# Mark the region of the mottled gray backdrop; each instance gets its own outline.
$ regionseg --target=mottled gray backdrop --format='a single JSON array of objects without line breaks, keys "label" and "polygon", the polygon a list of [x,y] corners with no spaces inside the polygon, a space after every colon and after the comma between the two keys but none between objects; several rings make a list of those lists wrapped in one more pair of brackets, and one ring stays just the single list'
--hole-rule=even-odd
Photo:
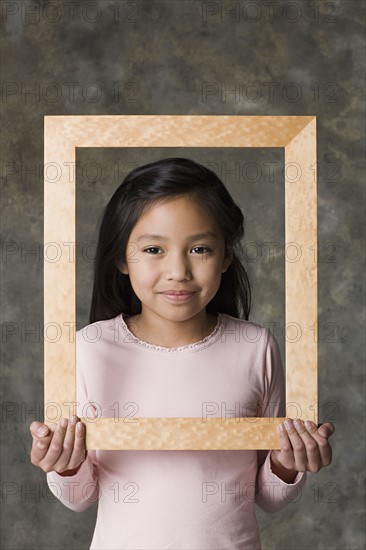
[{"label": "mottled gray backdrop", "polygon": [[[96,505],[80,515],[55,502],[47,488],[45,474],[30,463],[30,422],[42,419],[43,385],[43,115],[108,114],[317,115],[318,138],[318,197],[319,409],[320,421],[332,421],[337,429],[331,440],[334,454],[332,464],[310,478],[300,497],[274,516],[258,510],[263,549],[364,549],[364,378],[365,341],[364,278],[364,79],[364,1],[276,2],[124,1],[2,2],[3,47],[2,100],[2,310],[2,547],[8,549],[89,549],[96,516]],[[91,268],[100,211],[131,168],[167,156],[186,156],[208,165],[221,177],[241,207],[246,219],[245,252],[254,292],[254,304],[251,319],[272,327],[284,357],[284,274],[286,254],[284,247],[284,161],[281,149],[86,149],[77,151],[77,317],[80,327],[88,323],[91,294]]]}]

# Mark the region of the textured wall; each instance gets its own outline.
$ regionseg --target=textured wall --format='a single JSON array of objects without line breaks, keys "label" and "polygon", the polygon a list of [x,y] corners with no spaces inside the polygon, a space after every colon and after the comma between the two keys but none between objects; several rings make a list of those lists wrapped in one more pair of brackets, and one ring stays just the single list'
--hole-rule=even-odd
[{"label": "textured wall", "polygon": [[[43,176],[43,116],[49,114],[177,114],[316,115],[318,132],[319,338],[319,421],[332,421],[337,429],[331,440],[334,454],[332,465],[312,475],[298,500],[271,517],[258,509],[263,549],[360,549],[365,547],[363,524],[364,425],[363,420],[364,309],[363,244],[363,137],[364,3],[355,1],[313,2],[258,2],[141,1],[123,2],[106,0],[87,2],[3,2],[1,15],[3,24],[2,167],[2,348],[3,447],[2,452],[2,545],[8,549],[89,548],[96,515],[95,507],[79,515],[52,501],[43,472],[30,464],[30,422],[43,419],[40,409],[43,399]],[[187,156],[209,165],[220,175],[246,215],[248,264],[255,294],[252,320],[273,325],[284,357],[284,234],[283,153],[279,150],[252,150],[113,149],[79,151],[77,173],[77,243],[95,242],[96,221],[114,189],[133,166],[167,156]],[[91,264],[81,245],[77,252],[77,316],[81,327],[88,322],[91,286]]]}]

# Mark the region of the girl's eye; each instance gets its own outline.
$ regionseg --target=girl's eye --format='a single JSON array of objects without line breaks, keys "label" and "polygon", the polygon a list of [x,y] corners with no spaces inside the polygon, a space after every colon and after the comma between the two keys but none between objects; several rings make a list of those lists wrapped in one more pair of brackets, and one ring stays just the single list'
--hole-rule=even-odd
[{"label": "girl's eye", "polygon": [[159,248],[157,247],[150,247],[144,250],[144,252],[146,252],[152,250],[159,250]]},{"label": "girl's eye", "polygon": [[207,247],[199,246],[194,247],[192,250],[197,249],[201,249],[202,251],[202,249],[206,251],[206,253],[208,253],[212,252],[212,249],[211,249]]}]

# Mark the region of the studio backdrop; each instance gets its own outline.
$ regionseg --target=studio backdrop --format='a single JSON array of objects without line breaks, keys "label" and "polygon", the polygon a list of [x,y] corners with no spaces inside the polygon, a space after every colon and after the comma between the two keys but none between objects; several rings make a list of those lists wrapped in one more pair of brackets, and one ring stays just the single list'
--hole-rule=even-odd
[{"label": "studio backdrop", "polygon": [[75,184],[75,245],[70,246],[70,256],[76,267],[76,329],[88,325],[92,292],[92,270],[101,214],[114,191],[133,168],[166,157],[187,157],[208,167],[220,177],[244,213],[247,225],[243,243],[246,265],[253,289],[251,320],[269,328],[278,341],[285,369],[286,345],[290,337],[285,316],[286,262],[296,262],[300,254],[313,255],[317,265],[317,323],[308,327],[317,345],[318,423],[332,422],[337,429],[332,437],[333,463],[316,474],[309,473],[306,485],[283,510],[271,516],[257,508],[263,549],[360,549],[365,547],[364,528],[364,427],[363,371],[365,356],[364,319],[364,122],[364,2],[340,0],[330,2],[284,1],[132,1],[106,0],[66,2],[16,0],[2,3],[2,158],[1,162],[2,316],[2,545],[9,550],[89,548],[97,512],[97,503],[80,515],[64,507],[49,491],[45,473],[31,464],[29,456],[32,442],[29,427],[33,420],[44,421],[44,344],[47,337],[44,313],[44,260],[53,261],[44,241],[44,182],[57,180],[59,166],[44,162],[44,133],[46,117],[97,115],[216,115],[314,117],[317,141],[317,158],[307,168],[317,185],[317,241],[309,242],[306,251],[287,244],[285,236],[285,185],[301,176],[295,164],[289,165],[280,147],[233,147],[224,142],[219,146],[95,146],[77,148],[75,160],[60,167]]}]

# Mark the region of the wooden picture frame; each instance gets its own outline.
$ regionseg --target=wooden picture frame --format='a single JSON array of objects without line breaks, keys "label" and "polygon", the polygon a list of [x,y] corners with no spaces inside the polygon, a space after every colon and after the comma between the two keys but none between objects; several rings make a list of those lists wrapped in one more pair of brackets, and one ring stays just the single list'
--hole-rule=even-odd
[{"label": "wooden picture frame", "polygon": [[[69,259],[70,243],[75,243],[76,220],[75,215],[76,182],[75,173],[76,147],[218,147],[222,148],[245,147],[284,148],[285,168],[285,244],[293,243],[302,253],[294,261],[285,260],[286,368],[286,415],[318,422],[317,395],[317,226],[316,116],[172,115],[62,115],[44,117],[44,160],[45,164],[44,199],[44,242],[46,247],[55,247],[58,261],[44,261],[44,319],[45,331],[55,326],[57,338],[44,338],[44,373],[45,423],[50,424],[76,413],[76,391],[75,336],[76,316],[75,263]],[[87,426],[86,449],[107,450],[201,450],[280,449],[276,428],[283,418],[241,418],[216,418],[138,418],[138,422],[124,422],[124,418],[99,418],[96,423],[82,417]]]}]

